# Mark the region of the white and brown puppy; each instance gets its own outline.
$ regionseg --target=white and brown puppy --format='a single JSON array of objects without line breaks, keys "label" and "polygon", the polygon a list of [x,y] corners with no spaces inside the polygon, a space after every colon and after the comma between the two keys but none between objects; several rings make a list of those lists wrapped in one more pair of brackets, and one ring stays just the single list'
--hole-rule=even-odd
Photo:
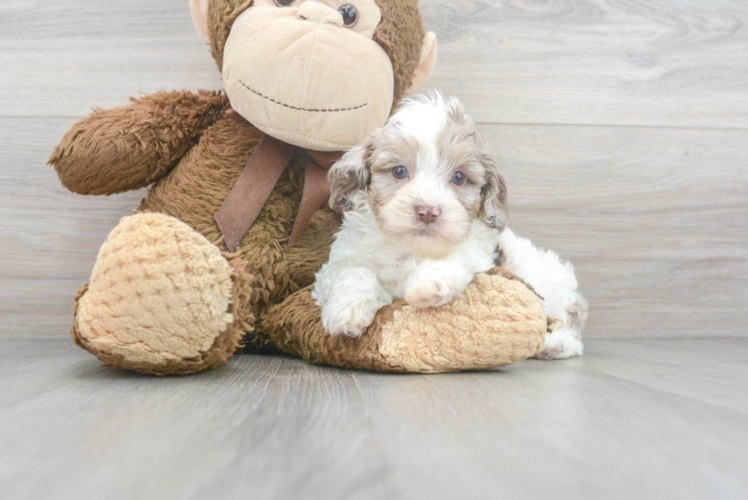
[{"label": "white and brown puppy", "polygon": [[388,122],[365,142],[349,151],[330,170],[332,208],[345,212],[343,226],[331,249],[330,259],[317,274],[313,296],[322,313],[322,321],[328,332],[334,335],[360,336],[372,322],[378,310],[400,296],[416,307],[437,307],[449,302],[461,293],[477,273],[501,265],[531,284],[542,297],[551,329],[539,358],[563,358],[582,354],[581,329],[586,317],[586,301],[578,291],[572,264],[562,261],[556,253],[538,249],[506,228],[506,188],[492,157],[477,135],[474,124],[464,113],[459,101],[436,93],[406,100]]}]

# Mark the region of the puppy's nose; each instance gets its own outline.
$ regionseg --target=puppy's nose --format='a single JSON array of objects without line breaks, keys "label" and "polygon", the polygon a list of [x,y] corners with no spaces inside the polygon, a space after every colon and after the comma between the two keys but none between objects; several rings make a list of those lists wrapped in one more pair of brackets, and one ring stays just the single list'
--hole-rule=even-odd
[{"label": "puppy's nose", "polygon": [[433,223],[437,219],[440,214],[440,209],[435,206],[427,206],[425,205],[416,207],[418,215],[420,221],[427,224]]}]

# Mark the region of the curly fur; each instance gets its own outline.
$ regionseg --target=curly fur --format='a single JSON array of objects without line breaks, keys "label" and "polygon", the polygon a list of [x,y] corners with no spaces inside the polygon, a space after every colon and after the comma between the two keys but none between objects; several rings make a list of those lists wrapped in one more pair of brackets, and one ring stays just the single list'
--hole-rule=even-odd
[{"label": "curly fur", "polygon": [[[378,311],[402,296],[415,307],[440,307],[458,297],[476,274],[490,269],[501,255],[503,265],[534,287],[542,297],[550,325],[545,344],[538,358],[564,358],[582,354],[581,331],[587,314],[587,302],[578,291],[573,267],[554,252],[541,250],[506,228],[506,187],[490,154],[478,137],[473,122],[465,115],[459,102],[453,98],[445,100],[438,92],[405,101],[384,127],[361,145],[348,153],[329,172],[332,193],[331,204],[335,209],[346,210],[343,227],[332,246],[330,261],[317,273],[313,296],[322,310],[321,321],[331,335],[359,336],[371,325]],[[426,224],[416,215],[425,206],[439,215]],[[406,169],[407,178],[395,178],[395,169]],[[452,180],[457,173],[464,175],[464,183],[457,185]]]}]

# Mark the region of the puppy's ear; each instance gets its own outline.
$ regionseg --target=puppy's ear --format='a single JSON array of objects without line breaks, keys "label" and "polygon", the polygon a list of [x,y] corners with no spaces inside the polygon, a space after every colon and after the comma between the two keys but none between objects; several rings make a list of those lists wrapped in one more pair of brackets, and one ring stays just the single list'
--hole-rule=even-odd
[{"label": "puppy's ear", "polygon": [[483,187],[481,192],[482,200],[482,216],[486,223],[490,226],[501,230],[505,227],[508,214],[507,199],[507,192],[504,180],[498,173],[498,169],[492,156],[488,152],[481,153],[481,162],[484,166],[486,174],[486,183]]},{"label": "puppy's ear", "polygon": [[328,179],[330,183],[330,207],[337,212],[352,210],[364,201],[365,192],[370,180],[369,158],[371,153],[372,139],[353,148],[345,153],[341,159],[331,167],[328,173]]}]

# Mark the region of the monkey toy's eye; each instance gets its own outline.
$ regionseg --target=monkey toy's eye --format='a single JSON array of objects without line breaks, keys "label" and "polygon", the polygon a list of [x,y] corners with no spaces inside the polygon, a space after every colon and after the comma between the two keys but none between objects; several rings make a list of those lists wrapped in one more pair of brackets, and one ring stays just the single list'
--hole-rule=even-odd
[{"label": "monkey toy's eye", "polygon": [[453,176],[451,180],[452,183],[456,185],[460,185],[464,184],[466,180],[466,176],[461,172],[456,172]]},{"label": "monkey toy's eye", "polygon": [[349,3],[347,3],[339,7],[338,11],[343,17],[344,26],[350,28],[356,24],[358,20],[358,12],[355,6]]},{"label": "monkey toy's eye", "polygon": [[397,179],[403,179],[407,177],[408,175],[408,170],[403,166],[396,166],[392,171],[393,176]]},{"label": "monkey toy's eye", "polygon": [[276,5],[280,7],[287,7],[292,5],[297,1],[295,0],[273,0]]}]

